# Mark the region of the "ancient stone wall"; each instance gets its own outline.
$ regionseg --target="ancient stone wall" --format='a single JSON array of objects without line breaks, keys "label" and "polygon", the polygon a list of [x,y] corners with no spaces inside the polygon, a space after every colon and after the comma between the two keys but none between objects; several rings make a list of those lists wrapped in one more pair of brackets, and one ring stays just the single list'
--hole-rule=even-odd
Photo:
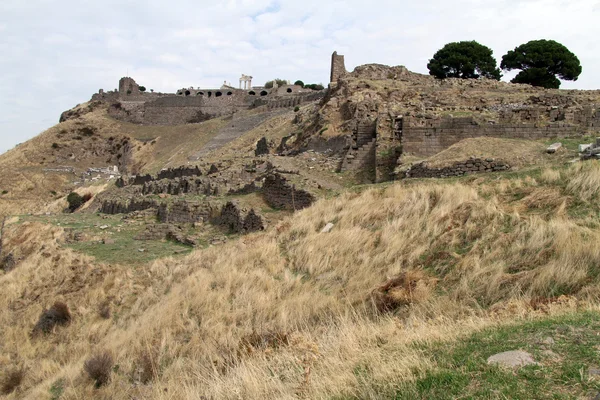
[{"label": "ancient stone wall", "polygon": [[255,231],[264,230],[265,228],[265,223],[261,216],[260,216],[252,209],[248,210],[241,208],[238,203],[229,201],[222,208],[219,217],[215,220],[217,224],[227,228],[229,231],[237,233],[247,233]]},{"label": "ancient stone wall", "polygon": [[262,189],[262,194],[264,199],[267,204],[276,209],[299,210],[310,206],[315,200],[313,195],[303,190],[297,189],[291,184],[287,182],[285,178],[278,174],[271,174],[266,177]]},{"label": "ancient stone wall", "polygon": [[455,176],[459,176],[476,173],[493,172],[502,171],[510,169],[510,165],[501,160],[473,158],[464,161],[456,162],[449,166],[440,168],[429,168],[425,162],[423,162],[413,165],[404,173],[404,178],[442,178]]},{"label": "ancient stone wall", "polygon": [[180,201],[173,204],[163,203],[158,207],[157,216],[158,220],[163,223],[183,223],[206,222],[212,218],[213,210],[209,202],[198,202]]},{"label": "ancient stone wall", "polygon": [[169,194],[171,195],[190,194],[217,195],[219,192],[219,188],[217,184],[213,183],[210,178],[202,177],[198,177],[194,178],[190,177],[183,177],[181,178],[154,180],[148,181],[143,184],[142,190],[142,194],[146,195],[151,194]]},{"label": "ancient stone wall", "polygon": [[562,124],[551,124],[544,126],[539,126],[532,124],[504,124],[500,123],[481,125],[471,118],[446,118],[417,121],[413,118],[405,117],[402,132],[402,152],[422,156],[431,156],[466,138],[485,137],[513,138],[522,139],[547,139],[577,135],[585,133],[585,128],[581,126]]},{"label": "ancient stone wall", "polygon": [[133,199],[129,201],[111,200],[107,200],[103,202],[100,208],[100,212],[106,214],[122,214],[145,210],[152,208],[157,208],[158,204],[153,200],[137,200]]}]

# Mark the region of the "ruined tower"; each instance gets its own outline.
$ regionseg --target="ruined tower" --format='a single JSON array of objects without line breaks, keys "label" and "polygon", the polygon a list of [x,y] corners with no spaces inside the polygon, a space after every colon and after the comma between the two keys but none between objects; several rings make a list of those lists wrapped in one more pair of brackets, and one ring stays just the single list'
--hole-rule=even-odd
[{"label": "ruined tower", "polygon": [[139,92],[139,87],[133,78],[127,77],[122,77],[119,81],[119,91],[120,95],[134,94],[138,94]]},{"label": "ruined tower", "polygon": [[338,79],[346,74],[347,72],[345,68],[344,55],[338,55],[335,50],[332,55],[330,83],[337,83]]}]

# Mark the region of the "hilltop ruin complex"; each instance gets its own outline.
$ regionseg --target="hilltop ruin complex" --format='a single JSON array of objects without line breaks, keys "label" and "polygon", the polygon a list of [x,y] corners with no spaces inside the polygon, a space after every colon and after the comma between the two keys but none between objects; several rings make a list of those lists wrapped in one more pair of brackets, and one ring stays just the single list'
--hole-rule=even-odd
[{"label": "hilltop ruin complex", "polygon": [[109,115],[119,120],[146,125],[175,125],[200,122],[215,117],[233,115],[238,111],[250,109],[264,110],[293,107],[319,100],[318,111],[303,129],[322,132],[333,126],[332,130],[346,137],[345,145],[341,147],[337,139],[334,151],[344,154],[340,170],[360,173],[366,181],[390,179],[389,173],[402,161],[401,155],[409,154],[421,157],[431,156],[466,138],[487,137],[538,139],[553,138],[596,133],[600,130],[600,92],[594,91],[540,89],[526,85],[513,84],[485,79],[471,80],[454,79],[438,80],[431,76],[411,72],[402,66],[391,67],[375,64],[359,66],[352,73],[346,70],[344,56],[334,52],[331,57],[330,84],[327,90],[316,91],[296,85],[275,85],[271,88],[252,86],[252,77],[244,74],[239,78],[239,89],[225,83],[219,89],[183,88],[173,93],[148,93],[141,91],[135,80],[129,77],[120,78],[118,90],[107,92],[100,90],[91,99],[110,102]]}]

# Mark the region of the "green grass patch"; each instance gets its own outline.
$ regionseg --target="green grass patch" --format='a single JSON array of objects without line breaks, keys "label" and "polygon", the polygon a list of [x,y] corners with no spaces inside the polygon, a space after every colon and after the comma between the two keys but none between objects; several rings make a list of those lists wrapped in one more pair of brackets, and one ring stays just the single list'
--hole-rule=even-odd
[{"label": "green grass patch", "polygon": [[[600,364],[600,314],[593,312],[584,312],[576,314],[483,330],[455,343],[439,343],[429,346],[422,346],[423,355],[433,360],[438,367],[417,376],[416,381],[404,384],[386,398],[403,399],[567,399],[585,398],[600,392],[600,376],[589,376],[589,368],[597,368]],[[487,364],[487,358],[496,353],[519,349],[531,353],[540,365],[528,366],[513,370]],[[551,338],[555,343],[543,343],[547,338]]]}]

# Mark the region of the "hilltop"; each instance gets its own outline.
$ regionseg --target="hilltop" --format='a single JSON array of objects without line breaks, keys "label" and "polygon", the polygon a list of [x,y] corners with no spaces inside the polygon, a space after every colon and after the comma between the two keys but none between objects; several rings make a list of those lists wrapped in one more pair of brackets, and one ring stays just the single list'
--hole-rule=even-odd
[{"label": "hilltop", "polygon": [[[527,397],[535,390],[539,398],[580,398],[600,392],[596,351],[600,312],[598,301],[600,253],[592,244],[599,236],[600,165],[597,160],[579,161],[577,144],[592,142],[600,127],[600,91],[549,90],[488,80],[439,80],[398,67],[369,64],[347,73],[342,56],[333,53],[330,88],[320,91],[289,85],[271,88],[183,88],[171,93],[144,93],[132,78],[122,78],[117,91],[95,93],[90,100],[62,114],[59,124],[0,156],[0,212],[4,217],[0,258],[0,394],[10,398],[55,399],[98,398],[190,399],[385,398]],[[488,356],[507,350],[527,350],[538,364],[509,371],[486,363]],[[74,191],[85,197],[85,203],[70,213],[67,195]],[[546,147],[559,140],[563,147],[548,155]]]}]

